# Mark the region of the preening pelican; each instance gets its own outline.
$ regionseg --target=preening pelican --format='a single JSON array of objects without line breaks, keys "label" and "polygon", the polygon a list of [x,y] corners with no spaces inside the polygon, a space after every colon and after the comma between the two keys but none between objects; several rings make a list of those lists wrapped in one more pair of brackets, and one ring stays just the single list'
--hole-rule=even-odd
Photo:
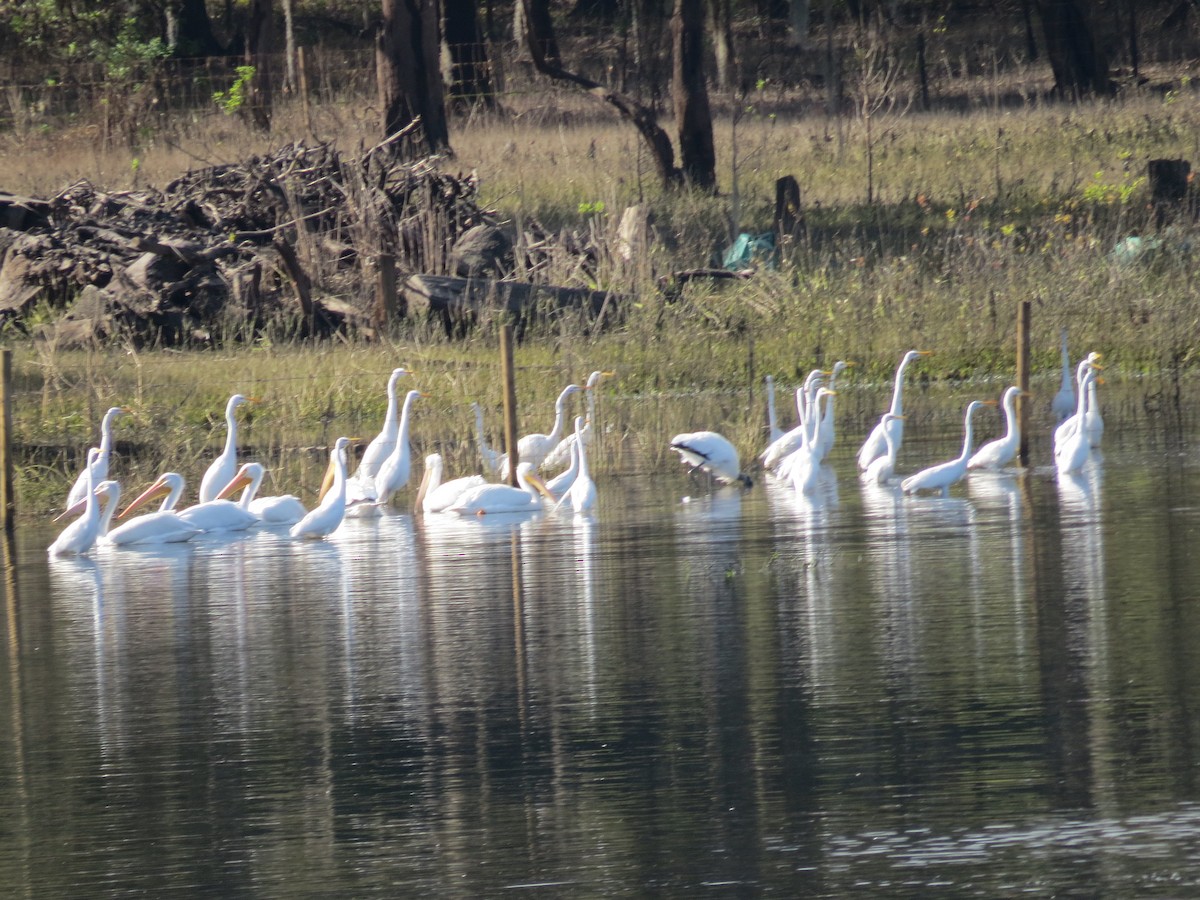
[{"label": "preening pelican", "polygon": [[1078,388],[1077,411],[1068,422],[1084,423],[1082,427],[1077,427],[1063,431],[1061,424],[1055,433],[1055,460],[1057,472],[1061,475],[1070,475],[1078,472],[1087,462],[1090,457],[1091,444],[1086,426],[1086,415],[1091,383],[1099,374],[1093,369],[1087,369]]},{"label": "preening pelican", "polygon": [[447,511],[460,515],[482,515],[486,514],[531,512],[543,509],[543,498],[552,499],[540,478],[535,474],[533,464],[521,461],[517,468],[518,487],[495,483],[481,485],[462,495]]},{"label": "preening pelican", "polygon": [[374,480],[374,501],[379,504],[387,504],[392,495],[407,485],[411,472],[411,448],[409,442],[411,411],[415,400],[429,396],[417,390],[412,390],[407,393],[400,418],[397,439],[391,453],[382,464]]},{"label": "preening pelican", "polygon": [[698,468],[704,471],[723,484],[738,482],[747,487],[752,487],[753,481],[741,471],[739,454],[733,444],[724,436],[711,431],[677,434],[670,442],[670,447],[680,454],[682,461],[694,469]]},{"label": "preening pelican", "polygon": [[995,469],[1005,466],[1013,460],[1020,448],[1021,438],[1020,425],[1015,406],[1017,398],[1023,394],[1019,386],[1011,386],[1005,392],[1002,399],[1006,422],[1006,434],[1001,437],[984,444],[973,454],[968,462],[968,469]]},{"label": "preening pelican", "polygon": [[828,386],[829,392],[826,399],[824,414],[818,421],[815,449],[815,459],[824,460],[834,445],[836,439],[835,428],[834,398],[836,394],[836,377],[847,368],[855,365],[855,362],[838,360],[830,372]]},{"label": "preening pelican", "polygon": [[93,547],[99,534],[101,510],[98,498],[95,491],[96,484],[92,474],[92,467],[100,453],[100,448],[89,448],[84,473],[86,489],[82,514],[68,525],[48,548],[48,554],[52,556],[65,556],[85,554]]},{"label": "preening pelican", "polygon": [[578,466],[578,474],[569,489],[558,502],[557,506],[567,501],[576,513],[586,512],[594,507],[597,494],[595,485],[588,471],[586,443],[581,433],[585,423],[582,417],[577,416],[574,421],[574,428],[577,438],[574,451]]},{"label": "preening pelican", "polygon": [[[909,350],[903,357],[895,373],[892,401],[888,412],[891,416],[886,427],[892,429],[893,439],[898,451],[902,441],[904,422],[902,400],[905,370],[910,363],[923,356],[931,355],[932,351]],[[885,427],[885,419],[881,418],[860,449],[858,456],[858,469],[865,470],[873,460],[887,452],[887,446],[883,431]]]},{"label": "preening pelican", "polygon": [[237,505],[255,516],[264,524],[281,525],[290,525],[299,521],[307,512],[301,501],[293,495],[282,495],[258,497],[257,493],[263,481],[265,473],[264,467],[256,462],[250,462],[242,465],[233,479],[219,494],[217,499],[226,499],[241,491],[242,495]]},{"label": "preening pelican", "polygon": [[95,460],[80,472],[68,493],[66,505],[69,508],[84,500],[88,494],[87,475],[90,468],[93,484],[97,485],[107,478],[113,441],[112,431],[115,420],[121,415],[130,413],[129,407],[112,407],[107,410],[101,422],[101,440]]},{"label": "preening pelican", "polygon": [[381,431],[368,445],[363,454],[354,477],[364,483],[372,483],[384,461],[390,456],[395,447],[399,430],[397,384],[402,377],[413,374],[410,370],[401,367],[393,369],[386,384],[387,406]]},{"label": "preening pelican", "polygon": [[202,478],[199,490],[199,501],[202,503],[214,500],[223,487],[233,478],[237,470],[237,426],[236,411],[239,406],[246,402],[254,403],[258,402],[256,398],[248,398],[240,394],[233,394],[228,401],[225,412],[227,432],[223,450],[208,468]]},{"label": "preening pelican", "polygon": [[[529,462],[535,470],[539,468],[558,442],[565,423],[565,405],[568,397],[584,389],[575,384],[569,384],[560,394],[555,403],[555,421],[549,434],[533,433],[521,437],[518,442],[518,462]],[[501,461],[501,472],[504,477],[508,478],[509,466],[506,454]]]},{"label": "preening pelican", "polygon": [[1056,423],[1061,423],[1074,413],[1076,405],[1072,367],[1068,353],[1067,330],[1064,326],[1060,331],[1061,353],[1061,377],[1060,388],[1052,400],[1051,407]]},{"label": "preening pelican", "polygon": [[886,427],[887,421],[893,417],[891,413],[885,413],[884,418],[885,425],[884,432],[887,449],[885,454],[874,459],[868,467],[860,473],[860,478],[867,483],[884,485],[894,476],[897,453],[897,448],[891,430]]},{"label": "preening pelican", "polygon": [[288,531],[292,538],[320,539],[325,538],[340,526],[345,516],[347,471],[346,451],[353,439],[346,437],[339,437],[335,442],[330,458],[330,466],[333,471],[333,483],[331,489],[324,494],[318,506],[308,513]]},{"label": "preening pelican", "polygon": [[[259,523],[257,517],[227,499],[213,499],[176,512],[176,516],[185,523],[205,532],[243,531]],[[118,518],[123,519],[142,506],[160,496],[166,496],[159,512],[171,512],[181,495],[184,481],[178,474],[169,472],[163,474],[124,509]]]},{"label": "preening pelican", "polygon": [[[584,387],[587,400],[587,413],[583,432],[583,438],[586,442],[591,440],[599,385],[604,378],[613,377],[617,374],[613,371],[602,371],[598,370],[591,373]],[[562,439],[540,464],[539,469],[551,469],[556,468],[569,460],[571,446],[577,438],[573,431]]]},{"label": "preening pelican", "polygon": [[499,472],[503,456],[501,452],[493,448],[487,443],[484,425],[482,408],[478,402],[472,402],[476,425],[476,436],[484,472],[492,476]]},{"label": "preening pelican", "polygon": [[976,411],[984,406],[996,406],[996,400],[973,400],[967,407],[965,417],[963,450],[956,459],[930,467],[904,479],[900,484],[904,493],[910,494],[925,490],[936,490],[946,497],[949,487],[961,479],[966,473],[973,440],[973,416]]},{"label": "preening pelican", "polygon": [[426,513],[444,512],[469,490],[487,483],[482,475],[463,476],[443,483],[444,460],[439,453],[426,455],[423,479],[417,497],[417,507]]}]

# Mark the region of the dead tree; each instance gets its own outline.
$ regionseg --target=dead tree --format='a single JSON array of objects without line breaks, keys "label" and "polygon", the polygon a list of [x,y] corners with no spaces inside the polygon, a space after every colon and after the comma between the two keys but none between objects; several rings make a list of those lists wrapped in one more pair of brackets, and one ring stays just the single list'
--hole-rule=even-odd
[{"label": "dead tree", "polygon": [[1037,0],[1036,5],[1042,22],[1047,52],[1055,79],[1055,92],[1064,97],[1075,98],[1085,95],[1109,96],[1113,93],[1114,87],[1109,75],[1106,57],[1096,37],[1094,26],[1088,11],[1089,5],[1081,0]]},{"label": "dead tree", "polygon": [[715,158],[711,112],[706,85],[704,62],[704,6],[692,0],[676,0],[671,26],[673,50],[672,94],[679,139],[682,172],[686,181],[693,186],[710,191],[716,187]]},{"label": "dead tree", "polygon": [[439,61],[438,20],[438,0],[383,0],[376,52],[377,74],[383,109],[383,134],[385,138],[399,134],[419,119],[421,125],[416,138],[416,154],[449,152],[450,146]]}]

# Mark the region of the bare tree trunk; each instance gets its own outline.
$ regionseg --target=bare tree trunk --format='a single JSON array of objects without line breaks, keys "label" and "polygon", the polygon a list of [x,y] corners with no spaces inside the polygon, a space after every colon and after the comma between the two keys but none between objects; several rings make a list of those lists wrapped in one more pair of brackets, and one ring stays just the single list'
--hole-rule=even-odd
[{"label": "bare tree trunk", "polygon": [[296,50],[293,11],[293,0],[282,0],[284,17],[285,51],[286,74],[285,79],[285,88],[287,92],[294,93],[296,89]]},{"label": "bare tree trunk", "polygon": [[[522,7],[521,11],[527,42],[536,59],[540,57],[550,67],[561,67],[562,62],[550,12],[550,0],[518,0],[516,5]],[[536,49],[531,46],[535,39],[540,46]]]},{"label": "bare tree trunk", "polygon": [[524,8],[527,31],[527,44],[535,69],[548,77],[574,84],[596,98],[613,106],[624,119],[635,126],[646,143],[653,159],[660,179],[665,187],[677,186],[682,180],[682,173],[674,166],[674,152],[669,137],[658,124],[653,110],[623,94],[550,62],[542,52],[545,47],[556,44],[552,34],[541,34],[536,28],[541,27],[530,14],[530,7],[541,0],[518,0]]},{"label": "bare tree trunk", "polygon": [[1080,0],[1037,0],[1036,6],[1042,20],[1047,52],[1055,78],[1055,91],[1065,97],[1077,97],[1088,94],[1105,96],[1113,94],[1113,86],[1109,76],[1107,60],[1097,40],[1085,3]]},{"label": "bare tree trunk", "polygon": [[497,104],[490,73],[487,49],[479,26],[476,0],[443,0],[444,39],[451,65],[449,95],[452,100],[468,106],[481,105],[491,108]]},{"label": "bare tree trunk", "polygon": [[716,186],[713,128],[704,71],[704,18],[702,5],[694,0],[677,0],[671,24],[674,64],[673,68],[672,91],[679,140],[682,171],[687,182],[696,187],[711,190]]},{"label": "bare tree trunk", "polygon": [[734,84],[733,68],[735,57],[735,48],[732,27],[731,0],[711,0],[711,9],[713,42],[716,71],[715,82],[719,90],[728,91]]},{"label": "bare tree trunk", "polygon": [[246,26],[246,39],[244,56],[246,64],[254,68],[254,73],[249,82],[246,100],[253,122],[261,131],[270,132],[272,108],[272,87],[269,60],[273,47],[274,17],[273,0],[252,0]]},{"label": "bare tree trunk", "polygon": [[437,0],[383,0],[376,56],[381,99],[384,108],[383,129],[385,138],[397,134],[419,118],[421,123],[417,142],[422,152],[435,153],[450,151],[448,131],[438,56]]},{"label": "bare tree trunk", "polygon": [[167,41],[173,55],[181,58],[220,56],[225,52],[214,35],[210,18],[204,0],[180,0],[169,5],[169,21]]},{"label": "bare tree trunk", "polygon": [[811,5],[810,0],[790,0],[789,9],[789,32],[790,42],[797,47],[807,47]]}]

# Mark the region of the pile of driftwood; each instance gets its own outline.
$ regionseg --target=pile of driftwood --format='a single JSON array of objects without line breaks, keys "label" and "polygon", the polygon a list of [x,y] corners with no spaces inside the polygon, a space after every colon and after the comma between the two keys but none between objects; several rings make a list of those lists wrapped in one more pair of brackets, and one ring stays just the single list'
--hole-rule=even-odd
[{"label": "pile of driftwood", "polygon": [[329,145],[309,146],[297,143],[268,156],[192,171],[159,190],[108,192],[82,181],[46,200],[0,193],[0,326],[16,326],[66,347],[119,336],[140,343],[203,343],[254,336],[273,326],[304,337],[367,324],[374,311],[377,261],[391,259],[401,272],[454,274],[453,251],[463,235],[498,232],[493,215],[477,206],[475,179],[442,173],[434,160],[402,161],[385,144],[349,161]]}]

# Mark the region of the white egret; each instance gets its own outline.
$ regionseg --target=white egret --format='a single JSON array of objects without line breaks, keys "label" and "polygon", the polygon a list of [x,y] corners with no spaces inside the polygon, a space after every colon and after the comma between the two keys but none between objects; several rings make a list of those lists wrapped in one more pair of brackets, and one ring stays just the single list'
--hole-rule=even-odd
[{"label": "white egret", "polygon": [[883,431],[886,427],[892,431],[893,439],[898,451],[902,441],[904,422],[902,397],[904,384],[904,374],[908,365],[921,357],[931,355],[933,351],[910,350],[905,354],[896,370],[891,405],[888,411],[891,417],[886,424],[883,418],[876,425],[860,449],[858,456],[858,467],[860,471],[866,469],[874,459],[886,453],[887,446]]},{"label": "white egret", "polygon": [[540,478],[535,474],[533,464],[521,461],[517,468],[518,487],[497,483],[483,484],[466,492],[448,508],[448,512],[463,516],[503,513],[517,513],[537,511],[543,508],[543,498],[552,499]]},{"label": "white egret", "polygon": [[835,426],[834,398],[836,394],[836,377],[847,368],[854,366],[855,362],[838,360],[830,372],[828,385],[829,393],[826,399],[824,413],[818,420],[815,448],[815,458],[822,460],[826,458],[834,445],[836,439]]},{"label": "white egret", "polygon": [[478,402],[472,402],[476,425],[476,436],[484,472],[490,475],[496,475],[500,470],[503,454],[490,446],[487,442],[485,433],[482,408]]},{"label": "white egret", "polygon": [[682,461],[694,469],[698,468],[706,472],[720,483],[727,484],[738,482],[747,487],[752,487],[753,481],[741,471],[739,454],[733,444],[723,436],[711,430],[676,435],[670,442],[670,447],[680,454]]},{"label": "white egret", "polygon": [[265,476],[265,468],[257,462],[250,462],[242,465],[233,479],[218,495],[217,499],[227,499],[241,490],[242,494],[238,505],[257,517],[263,524],[280,525],[290,525],[299,521],[307,512],[302,502],[292,494],[258,497],[257,493]]},{"label": "white egret", "polygon": [[288,531],[292,538],[323,539],[336,530],[341,524],[345,516],[347,471],[346,451],[353,441],[347,437],[338,437],[330,454],[330,466],[333,472],[332,488],[326,492],[317,507],[309,512]]},{"label": "white egret", "polygon": [[816,489],[822,458],[817,447],[818,433],[817,427],[821,419],[822,401],[828,404],[835,392],[823,386],[818,388],[812,401],[807,408],[806,420],[800,445],[780,461],[774,472],[781,478],[791,480],[796,488],[802,493],[810,493]]},{"label": "white egret", "polygon": [[[47,549],[50,556],[68,556],[84,554],[91,550],[95,543],[99,534],[101,510],[98,498],[95,492],[95,483],[92,473],[92,467],[100,453],[99,448],[89,448],[84,473],[86,488],[82,513],[63,530]],[[65,517],[65,513],[57,518]]]},{"label": "white egret", "polygon": [[[601,381],[606,378],[615,376],[616,372],[596,370],[591,373],[583,389],[586,393],[587,401],[587,412],[583,432],[583,438],[586,442],[591,440],[598,390]],[[571,446],[577,438],[573,431],[560,440],[539,466],[540,469],[553,469],[568,461]]]},{"label": "white egret", "polygon": [[1075,382],[1068,352],[1067,328],[1060,328],[1061,354],[1061,377],[1060,388],[1052,400],[1051,407],[1056,423],[1060,423],[1073,414],[1076,406],[1076,399],[1074,387]]},{"label": "white egret", "polygon": [[[860,473],[861,480],[870,484],[878,484],[882,485],[887,483],[894,477],[897,454],[897,447],[891,430],[885,427],[884,432],[887,449],[885,454],[875,458],[867,468]],[[891,413],[885,413],[884,417],[886,427],[887,421],[893,417]]]},{"label": "white egret", "polygon": [[372,483],[384,461],[392,454],[399,433],[397,385],[400,379],[414,373],[402,367],[397,367],[391,372],[386,387],[387,405],[382,430],[373,438],[364,451],[354,476],[358,480],[365,483]]},{"label": "white egret", "polygon": [[[1085,465],[1090,457],[1091,445],[1085,423],[1084,427],[1078,427],[1063,432],[1061,438],[1059,433],[1063,429],[1056,430],[1054,451],[1056,468],[1059,475],[1068,475],[1076,473]],[[1094,369],[1087,369],[1078,388],[1077,409],[1071,420],[1086,423],[1086,413],[1091,382],[1099,376]]]},{"label": "white egret", "polygon": [[1005,392],[1002,399],[1006,422],[1006,433],[1001,437],[985,443],[973,454],[968,462],[968,469],[996,469],[1005,466],[1015,458],[1020,448],[1021,440],[1020,424],[1015,406],[1017,398],[1023,394],[1019,386],[1010,386]]},{"label": "white egret", "polygon": [[382,464],[374,479],[373,488],[374,501],[379,504],[387,504],[393,495],[407,485],[411,472],[411,448],[409,442],[411,411],[415,400],[429,396],[417,390],[412,390],[407,393],[402,409],[396,442],[391,453]]},{"label": "white egret", "polygon": [[[1085,419],[1076,411],[1057,425],[1053,433],[1053,444],[1056,457],[1059,447],[1064,444],[1082,423],[1086,426]],[[1084,381],[1088,372],[1097,373],[1103,370],[1104,366],[1100,365],[1101,355],[1093,352],[1080,362],[1076,369],[1076,389],[1077,395],[1084,391]],[[1077,411],[1080,406],[1079,400],[1087,400],[1080,397],[1077,401]],[[1086,402],[1083,406],[1086,410]]]},{"label": "white egret", "polygon": [[586,443],[581,433],[584,426],[584,418],[577,416],[574,422],[574,427],[577,438],[574,450],[578,466],[578,474],[565,495],[558,501],[558,505],[569,501],[571,508],[577,513],[587,512],[594,507],[597,495],[596,487],[588,471]]},{"label": "white egret", "polygon": [[236,409],[244,403],[257,403],[257,398],[249,398],[239,394],[233,394],[228,401],[225,412],[227,432],[223,450],[207,469],[202,478],[199,490],[199,501],[202,503],[214,500],[219,492],[235,476],[237,469],[237,428]]},{"label": "white egret", "polygon": [[556,475],[546,483],[547,489],[555,496],[560,498],[564,496],[574,482],[579,472],[579,456],[578,449],[573,442],[570,449],[570,463],[567,469]]},{"label": "white egret", "polygon": [[1086,414],[1084,420],[1089,442],[1092,448],[1097,448],[1101,443],[1104,431],[1104,422],[1100,412],[1097,394],[1097,386],[1104,381],[1099,378],[1094,378],[1089,381],[1088,392],[1088,400]]},{"label": "white egret", "polygon": [[444,461],[440,453],[426,455],[423,479],[417,495],[416,506],[426,513],[443,512],[461,497],[465,492],[487,483],[485,478],[478,474],[456,478],[443,483]]},{"label": "white egret", "polygon": [[936,490],[946,497],[949,487],[963,478],[966,472],[973,441],[973,415],[979,409],[985,406],[996,406],[996,400],[974,400],[968,404],[965,416],[963,449],[959,457],[953,460],[929,467],[902,480],[901,487],[904,493],[910,494],[925,490]]},{"label": "white egret", "polygon": [[[549,433],[533,433],[521,437],[518,442],[518,462],[528,462],[537,470],[558,442],[565,423],[565,405],[568,397],[585,389],[575,384],[569,384],[560,394],[555,403],[555,417],[552,429]],[[507,454],[502,459],[500,470],[506,479],[510,470]]]},{"label": "white egret", "polygon": [[811,371],[805,381],[796,391],[796,405],[799,421],[797,425],[773,441],[759,457],[765,469],[775,469],[788,456],[801,446],[807,435],[811,437],[814,425],[810,411],[816,402],[816,394],[821,382],[829,373],[819,369]]},{"label": "white egret", "polygon": [[97,485],[107,478],[113,442],[113,426],[117,417],[132,412],[128,407],[112,407],[107,410],[101,422],[101,439],[97,455],[92,463],[79,473],[68,493],[66,505],[69,509],[86,498],[88,491],[86,478],[90,468],[93,484]]}]

